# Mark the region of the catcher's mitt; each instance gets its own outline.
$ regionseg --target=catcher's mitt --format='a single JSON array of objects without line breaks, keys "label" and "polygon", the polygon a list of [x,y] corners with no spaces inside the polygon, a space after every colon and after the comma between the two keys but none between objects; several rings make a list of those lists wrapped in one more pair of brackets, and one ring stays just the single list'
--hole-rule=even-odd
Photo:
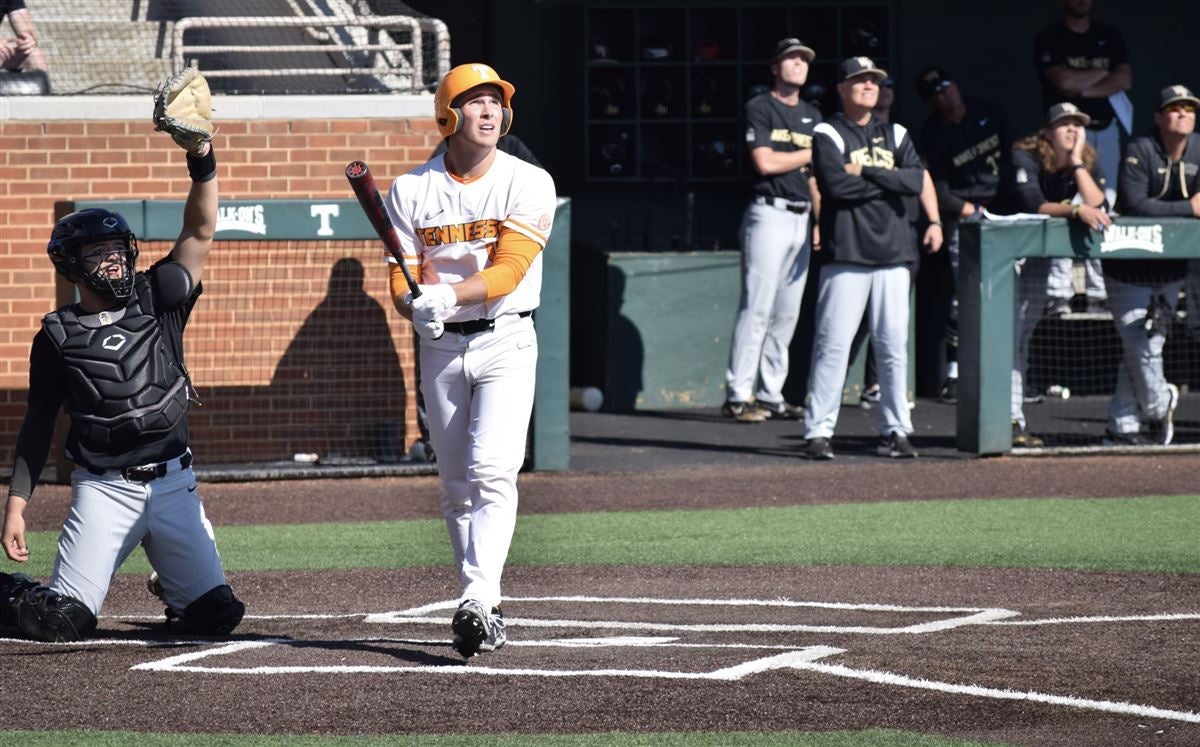
[{"label": "catcher's mitt", "polygon": [[155,94],[153,120],[157,129],[168,132],[175,142],[192,154],[197,156],[203,148],[203,144],[212,140],[213,128],[211,120],[212,111],[210,90],[206,80],[195,67],[188,67],[170,77],[159,86]]}]

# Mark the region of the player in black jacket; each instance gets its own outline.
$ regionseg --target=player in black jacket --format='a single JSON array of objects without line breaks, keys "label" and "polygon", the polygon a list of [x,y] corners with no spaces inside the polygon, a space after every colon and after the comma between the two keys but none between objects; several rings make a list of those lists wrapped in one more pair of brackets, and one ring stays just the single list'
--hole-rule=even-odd
[{"label": "player in black jacket", "polygon": [[[809,398],[804,417],[810,457],[820,459],[833,458],[830,442],[836,424],[852,340],[866,310],[881,384],[879,454],[894,457],[916,457],[908,437],[913,432],[907,404],[907,345],[912,264],[918,261],[917,240],[903,198],[920,195],[925,170],[903,125],[882,123],[871,114],[877,102],[880,81],[888,76],[868,57],[855,57],[844,61],[838,90],[844,111],[814,128],[814,170],[822,198],[820,234],[830,261],[821,270]],[[941,222],[933,204],[925,240],[934,251],[941,246]]]},{"label": "player in black jacket", "polygon": [[[1072,103],[1061,103],[1050,108],[1045,126],[1038,132],[1017,142],[1013,147],[1010,166],[1005,175],[1000,212],[1033,213],[1077,220],[1094,230],[1102,230],[1112,223],[1106,212],[1105,179],[1099,168],[1096,151],[1087,141],[1083,131],[1090,118]],[[1047,281],[1052,259],[1031,256],[1018,263],[1013,334],[1014,340],[1011,404],[1013,446],[1034,447],[1043,445],[1042,440],[1027,433],[1023,411],[1025,371],[1031,337],[1046,308]]]},{"label": "player in black jacket", "polygon": [[[1179,389],[1165,380],[1162,353],[1187,270],[1187,260],[1104,260],[1103,264],[1114,321],[1122,342],[1123,354],[1118,370],[1116,387],[1109,409],[1109,438],[1117,444],[1142,444],[1141,425],[1145,422],[1150,442],[1165,445],[1173,440],[1173,415],[1179,399]],[[1134,216],[1200,217],[1200,137],[1195,133],[1197,97],[1183,85],[1169,86],[1161,92],[1159,109],[1154,116],[1155,126],[1149,134],[1135,139],[1127,147],[1119,178],[1118,199],[1122,214]]]},{"label": "player in black jacket", "polygon": [[[922,98],[934,108],[924,123],[919,141],[919,150],[934,181],[940,212],[945,222],[945,238],[954,280],[957,284],[959,256],[958,231],[960,222],[980,220],[984,210],[994,201],[999,188],[1001,166],[1013,143],[1006,116],[993,102],[963,96],[953,78],[940,67],[929,67],[918,76],[917,88]],[[946,373],[939,395],[943,402],[956,403],[957,379],[958,304],[956,291],[951,294],[946,341]]]}]

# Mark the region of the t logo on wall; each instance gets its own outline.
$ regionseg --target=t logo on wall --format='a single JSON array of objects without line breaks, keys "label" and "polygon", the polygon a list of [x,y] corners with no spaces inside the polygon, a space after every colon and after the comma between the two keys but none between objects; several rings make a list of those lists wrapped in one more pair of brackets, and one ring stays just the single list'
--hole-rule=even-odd
[{"label": "t logo on wall", "polygon": [[104,349],[115,351],[120,350],[128,340],[123,334],[116,333],[108,336],[104,338],[101,344]]}]

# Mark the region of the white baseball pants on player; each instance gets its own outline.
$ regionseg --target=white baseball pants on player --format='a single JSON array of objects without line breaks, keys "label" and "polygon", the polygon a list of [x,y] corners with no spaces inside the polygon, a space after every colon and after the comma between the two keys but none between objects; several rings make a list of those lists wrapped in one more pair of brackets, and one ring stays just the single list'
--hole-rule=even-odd
[{"label": "white baseball pants on player", "polygon": [[1029,257],[1015,263],[1013,326],[1013,366],[1011,378],[1010,409],[1011,419],[1024,429],[1026,424],[1023,412],[1024,396],[1024,380],[1028,363],[1029,346],[1036,326],[1044,316],[1048,297],[1047,280],[1053,259],[1037,257]]},{"label": "white baseball pants on player", "polygon": [[58,541],[58,555],[48,587],[78,600],[98,615],[116,571],[140,542],[163,587],[167,605],[180,612],[207,591],[227,583],[211,528],[196,490],[197,482],[191,467],[181,469],[177,458],[169,462],[166,476],[144,483],[128,481],[113,469],[100,476],[80,467],[72,473],[73,501]]},{"label": "white baseball pants on player", "polygon": [[741,228],[742,250],[742,291],[732,336],[729,363],[725,376],[727,400],[749,401],[753,398],[763,402],[778,403],[784,401],[782,390],[789,371],[789,349],[798,319],[806,283],[811,250],[809,223],[811,212],[800,214],[768,205],[752,203],[745,212]]},{"label": "white baseball pants on player", "polygon": [[1118,369],[1115,390],[1109,409],[1110,429],[1115,433],[1132,434],[1138,432],[1143,419],[1157,422],[1166,416],[1170,398],[1167,390],[1162,355],[1166,340],[1165,327],[1156,325],[1153,330],[1147,330],[1146,324],[1149,306],[1153,300],[1169,318],[1163,322],[1168,326],[1173,318],[1183,281],[1146,286],[1123,283],[1109,278],[1109,303],[1122,345],[1122,355]]},{"label": "white baseball pants on player", "polygon": [[420,365],[431,440],[434,447],[443,488],[442,507],[463,589],[463,599],[475,599],[489,609],[500,604],[502,574],[515,527],[518,500],[517,475],[524,461],[527,432],[534,398],[538,341],[531,318],[506,313],[497,319],[494,330],[465,335],[447,331],[439,340],[421,339]]},{"label": "white baseball pants on player", "polygon": [[893,432],[909,435],[913,432],[907,401],[907,345],[908,341],[911,271],[907,265],[872,267],[842,263],[833,263],[822,267],[817,309],[817,327],[814,340],[808,402],[805,409],[806,438],[831,438],[835,429],[847,373],[851,344],[866,311],[881,389],[879,433],[885,436]]}]

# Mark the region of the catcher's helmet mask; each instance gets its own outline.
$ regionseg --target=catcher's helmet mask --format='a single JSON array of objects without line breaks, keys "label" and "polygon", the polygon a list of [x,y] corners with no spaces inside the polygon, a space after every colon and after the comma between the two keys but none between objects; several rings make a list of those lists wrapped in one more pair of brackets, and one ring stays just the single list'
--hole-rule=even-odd
[{"label": "catcher's helmet mask", "polygon": [[508,133],[513,121],[512,98],[515,93],[515,87],[510,83],[500,78],[494,69],[487,65],[479,63],[458,65],[449,71],[439,84],[435,94],[435,118],[440,134],[444,137],[448,137],[460,131],[463,123],[462,109],[455,105],[460,104],[463,96],[473,90],[485,85],[489,85],[499,89],[503,114],[499,134],[502,136]]},{"label": "catcher's helmet mask", "polygon": [[[136,239],[127,222],[120,214],[97,208],[90,208],[64,216],[56,223],[47,247],[48,254],[57,271],[72,282],[80,282],[102,298],[115,301],[128,299],[132,295],[136,272],[136,259],[138,255]],[[86,250],[96,245],[115,241],[121,242],[123,248],[103,252],[104,256],[119,253],[123,272],[118,276],[110,275],[102,260],[93,268],[89,268],[85,259],[91,253]]]}]

